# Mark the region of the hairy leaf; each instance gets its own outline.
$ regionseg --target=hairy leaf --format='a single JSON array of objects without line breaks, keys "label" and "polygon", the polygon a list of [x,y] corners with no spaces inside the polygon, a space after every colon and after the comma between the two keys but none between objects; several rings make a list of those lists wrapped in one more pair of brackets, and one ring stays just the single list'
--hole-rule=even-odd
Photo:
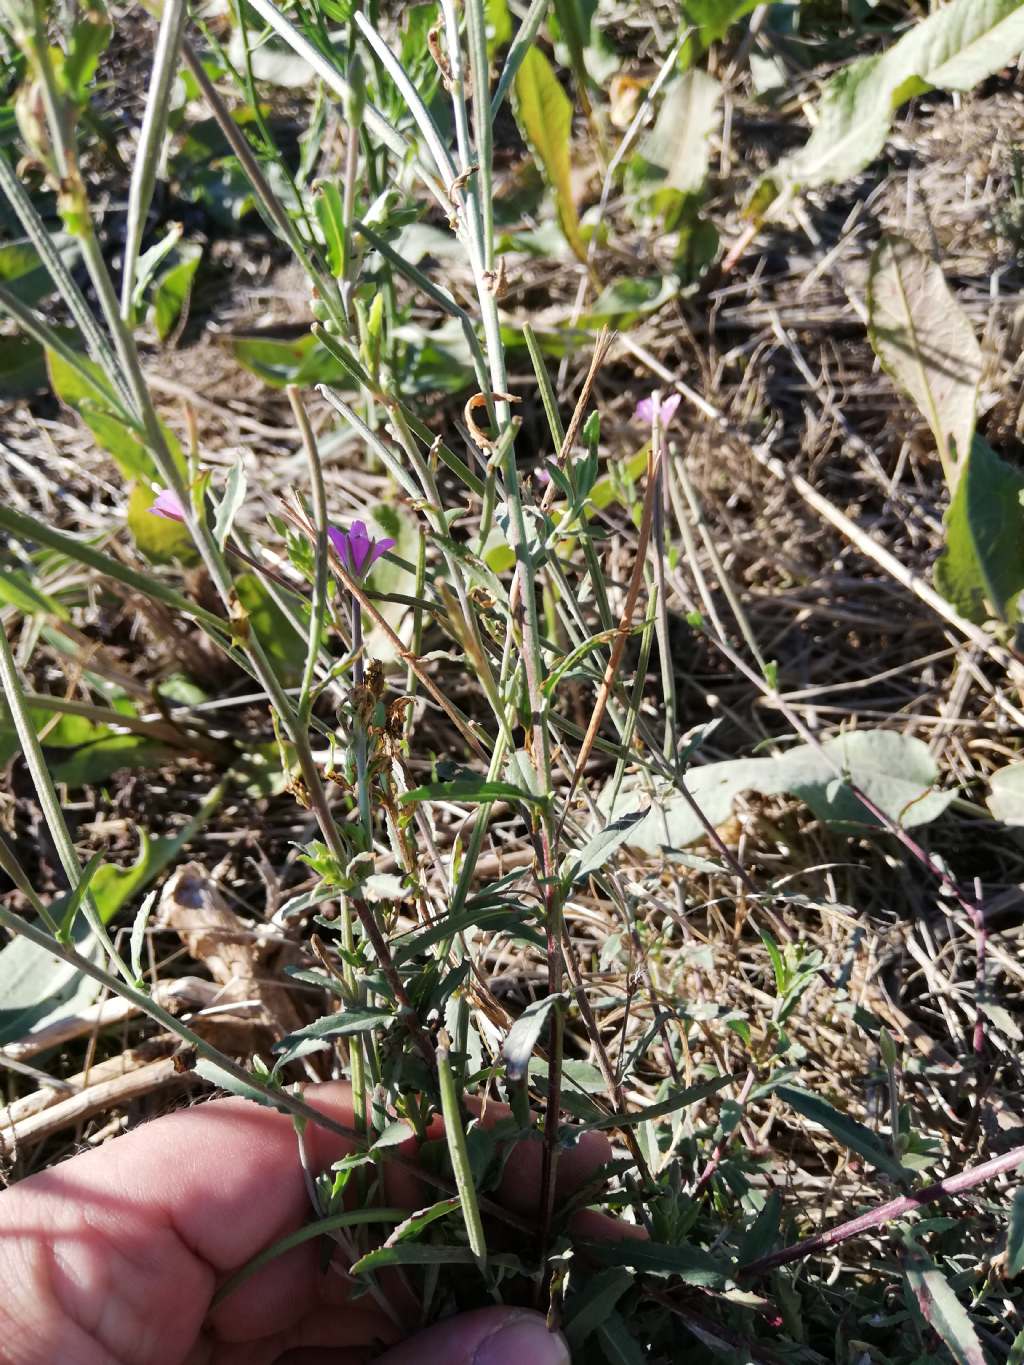
[{"label": "hairy leaf", "polygon": [[[926,745],[919,739],[894,732],[864,730],[838,736],[817,747],[802,744],[776,757],[737,759],[689,768],[683,780],[692,800],[714,828],[730,819],[735,798],[747,790],[766,795],[792,794],[805,801],[819,818],[841,825],[872,826],[878,823],[850,788],[855,785],[905,829],[934,820],[946,808],[955,793],[931,790],[939,773]],[[666,784],[644,818],[629,829],[625,844],[652,854],[664,848],[679,848],[708,837],[705,825],[688,800]],[[637,808],[643,798],[631,790],[622,791],[612,813],[617,817]],[[837,777],[836,768],[848,779]]]},{"label": "hairy leaf", "polygon": [[604,1265],[628,1266],[641,1273],[679,1276],[687,1283],[709,1287],[724,1288],[730,1280],[727,1268],[703,1249],[684,1244],[668,1245],[632,1239],[597,1243],[583,1242],[587,1256]]},{"label": "hairy leaf", "polygon": [[503,781],[491,781],[482,777],[478,779],[460,779],[423,785],[402,795],[401,800],[403,804],[425,801],[436,801],[445,800],[472,803],[489,803],[497,801],[538,802],[541,798],[525,789]]},{"label": "hairy leaf", "polygon": [[531,1055],[553,1009],[564,1009],[568,998],[563,992],[536,1001],[527,1007],[513,1025],[505,1039],[502,1051],[510,1081],[518,1081],[525,1076]]},{"label": "hairy leaf", "polygon": [[754,204],[762,211],[781,212],[798,190],[850,178],[880,154],[891,126],[893,112],[913,96],[931,89],[967,90],[1015,59],[1024,46],[1024,10],[1020,0],[953,0],[911,28],[887,51],[851,63],[829,81],[815,112],[813,133],[804,146],[778,164],[755,191]]},{"label": "hairy leaf", "polygon": [[1016,762],[996,771],[990,779],[990,792],[987,802],[990,811],[994,818],[1008,825],[1024,827],[1024,762]]},{"label": "hairy leaf", "polygon": [[877,355],[900,388],[913,398],[932,430],[947,479],[952,481],[955,465],[967,458],[973,436],[981,370],[981,353],[971,323],[951,292],[937,263],[901,237],[887,236],[881,240],[872,257],[867,290],[870,341]]},{"label": "hairy leaf", "polygon": [[628,838],[634,825],[643,818],[642,812],[631,812],[611,820],[578,851],[567,855],[560,870],[563,880],[569,885],[583,882],[593,873],[599,870]]},{"label": "hairy leaf", "polygon": [[571,1302],[565,1326],[565,1332],[571,1348],[577,1352],[589,1336],[607,1320],[618,1302],[636,1281],[633,1273],[621,1267],[611,1267],[599,1272],[586,1282],[582,1290]]},{"label": "hairy leaf", "polygon": [[667,85],[655,124],[638,148],[644,159],[662,168],[667,174],[658,187],[694,193],[702,187],[707,176],[710,153],[710,140],[721,122],[720,102],[723,90],[719,82],[702,69],[693,68]]}]

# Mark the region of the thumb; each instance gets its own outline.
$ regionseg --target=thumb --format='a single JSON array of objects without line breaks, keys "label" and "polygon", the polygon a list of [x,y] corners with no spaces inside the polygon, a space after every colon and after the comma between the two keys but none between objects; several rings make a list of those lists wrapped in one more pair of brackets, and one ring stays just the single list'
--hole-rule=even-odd
[{"label": "thumb", "polygon": [[469,1312],[439,1323],[411,1338],[379,1358],[378,1365],[570,1365],[569,1351],[561,1334],[549,1331],[543,1316],[530,1310],[496,1307]]}]

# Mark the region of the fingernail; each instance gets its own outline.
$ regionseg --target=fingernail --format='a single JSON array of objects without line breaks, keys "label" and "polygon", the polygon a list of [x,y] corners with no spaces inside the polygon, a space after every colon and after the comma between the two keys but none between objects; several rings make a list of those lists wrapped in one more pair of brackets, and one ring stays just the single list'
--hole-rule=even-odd
[{"label": "fingernail", "polygon": [[544,1319],[540,1315],[531,1313],[508,1323],[481,1342],[474,1354],[472,1365],[569,1365],[570,1357],[565,1341],[560,1334],[549,1332]]}]

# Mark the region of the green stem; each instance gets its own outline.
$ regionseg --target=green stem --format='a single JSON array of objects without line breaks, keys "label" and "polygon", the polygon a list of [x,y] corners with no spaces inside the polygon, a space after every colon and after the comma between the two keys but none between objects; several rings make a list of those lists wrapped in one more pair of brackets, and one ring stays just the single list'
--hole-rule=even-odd
[{"label": "green stem", "polygon": [[[0,629],[0,684],[17,733],[22,752],[33,780],[38,800],[73,895],[83,881],[81,865],[50,776],[38,737],[25,703],[24,691],[5,630]],[[94,935],[125,980],[132,981],[133,973],[117,951],[109,935],[90,891],[86,889],[82,902],[84,913]]]},{"label": "green stem", "polygon": [[139,250],[156,180],[156,175],[166,130],[171,90],[176,73],[179,53],[188,11],[184,0],[164,0],[153,63],[153,69],[135,159],[135,168],[131,181],[125,239],[121,297],[121,315],[126,322],[131,320],[133,309],[132,303]]}]

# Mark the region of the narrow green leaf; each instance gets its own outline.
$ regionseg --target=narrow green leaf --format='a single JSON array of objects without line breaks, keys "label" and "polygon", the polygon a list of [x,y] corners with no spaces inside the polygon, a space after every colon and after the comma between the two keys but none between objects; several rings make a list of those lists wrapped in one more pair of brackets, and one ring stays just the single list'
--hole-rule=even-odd
[{"label": "narrow green leaf", "polygon": [[[317,1220],[278,1240],[255,1256],[220,1286],[213,1299],[214,1307],[236,1290],[257,1271],[283,1254],[312,1239],[322,1237],[341,1229],[378,1223],[387,1224],[403,1218],[403,1209],[383,1207],[343,1211]],[[265,1104],[264,1096],[252,1091],[246,1098],[256,1097]],[[197,1071],[204,1067],[214,1071],[210,1063],[200,1062]]]},{"label": "narrow green leaf", "polygon": [[781,1197],[777,1190],[772,1190],[754,1221],[744,1234],[737,1253],[737,1263],[741,1266],[753,1262],[769,1252],[775,1245],[778,1237],[782,1208]]},{"label": "narrow green leaf", "polygon": [[145,897],[134,919],[130,941],[130,956],[132,969],[137,983],[143,980],[143,949],[145,942],[145,934],[151,914],[157,902],[158,893],[155,889]]},{"label": "narrow green leaf", "polygon": [[910,1173],[884,1148],[880,1140],[867,1128],[817,1096],[785,1086],[778,1086],[775,1093],[792,1108],[809,1120],[822,1126],[843,1146],[856,1152],[872,1165],[899,1181],[905,1181]]},{"label": "narrow green leaf", "polygon": [[730,1278],[727,1268],[701,1248],[685,1245],[670,1245],[630,1238],[625,1240],[582,1243],[588,1257],[603,1265],[628,1266],[638,1273],[677,1276],[690,1284],[723,1289],[729,1282]]},{"label": "narrow green leaf", "polygon": [[1014,1278],[1024,1272],[1024,1185],[1015,1190],[1012,1198],[1007,1237],[1006,1260],[1006,1278]]},{"label": "narrow green leaf", "polygon": [[568,243],[581,262],[586,259],[586,248],[582,240],[572,186],[570,152],[572,117],[572,104],[559,83],[556,73],[540,48],[533,46],[526,52],[514,82],[516,116],[521,130],[554,194],[559,222]]},{"label": "narrow green leaf", "polygon": [[923,1317],[943,1341],[958,1365],[987,1365],[985,1353],[968,1313],[959,1300],[944,1275],[927,1257],[915,1252],[908,1258],[905,1269],[907,1279]]},{"label": "narrow green leaf", "polygon": [[218,545],[222,550],[230,534],[235,518],[245,499],[247,490],[247,479],[243,459],[240,455],[233,465],[228,478],[223,496],[218,506],[214,526],[214,535]]},{"label": "narrow green leaf", "polygon": [[5,567],[3,575],[0,579],[0,601],[5,601],[16,607],[28,617],[40,613],[53,616],[65,622],[69,619],[69,613],[61,602],[37,588],[28,575],[19,570]]},{"label": "narrow green leaf", "polygon": [[202,256],[202,248],[197,244],[189,243],[178,247],[176,254],[179,259],[158,278],[153,291],[153,324],[161,342],[165,341],[176,327],[188,304]]},{"label": "narrow green leaf", "polygon": [[526,1075],[531,1055],[552,1010],[565,1008],[569,998],[563,993],[558,993],[534,1002],[526,1008],[510,1029],[502,1049],[502,1054],[506,1064],[509,1081],[518,1082]]},{"label": "narrow green leaf", "polygon": [[79,882],[68,895],[67,905],[60,923],[57,937],[59,941],[66,943],[71,941],[78,912],[95,874],[103,861],[103,852],[96,852],[82,870]]},{"label": "narrow green leaf", "polygon": [[624,1319],[616,1312],[612,1310],[596,1330],[603,1353],[611,1365],[645,1365],[649,1357],[631,1334]]},{"label": "narrow green leaf", "polygon": [[345,274],[345,247],[344,214],[341,192],[334,181],[321,181],[316,186],[313,202],[318,222],[324,241],[330,271],[338,279]]},{"label": "narrow green leaf", "polygon": [[201,621],[205,629],[216,639],[222,639],[227,632],[227,622],[195,604],[154,575],[136,570],[94,548],[90,543],[57,530],[37,519],[0,504],[0,528],[28,544],[42,545],[115,581],[164,603],[174,609]]},{"label": "narrow green leaf", "polygon": [[434,1222],[460,1209],[460,1199],[451,1197],[419,1210],[405,1218],[388,1236],[385,1245],[392,1246],[419,1236],[422,1231]]},{"label": "narrow green leaf", "polygon": [[424,785],[402,795],[401,802],[407,804],[423,801],[439,801],[443,800],[473,803],[489,803],[497,801],[540,803],[544,798],[517,786],[501,781],[491,781],[482,777],[478,779],[461,779]]},{"label": "narrow green leaf", "polygon": [[620,1299],[636,1282],[635,1274],[621,1267],[611,1267],[601,1271],[586,1281],[581,1292],[570,1301],[565,1327],[566,1336],[572,1351],[578,1351],[593,1332],[606,1322]]},{"label": "narrow green leaf", "polygon": [[585,881],[590,875],[599,870],[628,838],[633,826],[645,816],[640,811],[622,815],[611,821],[577,852],[567,855],[560,870],[560,876],[568,887]]},{"label": "narrow green leaf", "polygon": [[462,1117],[458,1089],[447,1046],[437,1048],[436,1058],[445,1134],[468,1241],[481,1268],[485,1265],[487,1258],[487,1247]]},{"label": "narrow green leaf", "polygon": [[527,918],[536,916],[537,910],[522,904],[513,908],[502,906],[469,911],[459,916],[446,915],[427,927],[403,935],[393,941],[393,951],[396,965],[401,965],[424,952],[433,945],[473,927],[492,934],[503,933],[531,942],[539,951],[544,951],[545,939],[540,932],[526,923]]},{"label": "narrow green leaf", "polygon": [[323,1040],[386,1029],[393,1021],[393,1012],[368,1008],[353,1008],[323,1017],[311,1024],[284,1037],[272,1046],[275,1053],[285,1053],[297,1042],[312,1039]]},{"label": "narrow green leaf", "polygon": [[[394,1266],[411,1265],[475,1265],[477,1258],[468,1247],[437,1246],[414,1243],[404,1243],[399,1245],[382,1247],[365,1255],[353,1264],[349,1273],[356,1276]],[[494,1258],[497,1262],[503,1258]]]},{"label": "narrow green leaf", "polygon": [[181,240],[184,230],[183,224],[176,222],[170,224],[165,234],[140,255],[137,266],[137,275],[131,298],[132,311],[141,309],[146,293],[158,268],[174,249]]},{"label": "narrow green leaf", "polygon": [[619,1129],[662,1118],[677,1112],[681,1109],[710,1097],[737,1078],[728,1074],[672,1092],[663,1100],[636,1111],[615,1113],[582,1125],[588,1130],[604,1130]]}]

